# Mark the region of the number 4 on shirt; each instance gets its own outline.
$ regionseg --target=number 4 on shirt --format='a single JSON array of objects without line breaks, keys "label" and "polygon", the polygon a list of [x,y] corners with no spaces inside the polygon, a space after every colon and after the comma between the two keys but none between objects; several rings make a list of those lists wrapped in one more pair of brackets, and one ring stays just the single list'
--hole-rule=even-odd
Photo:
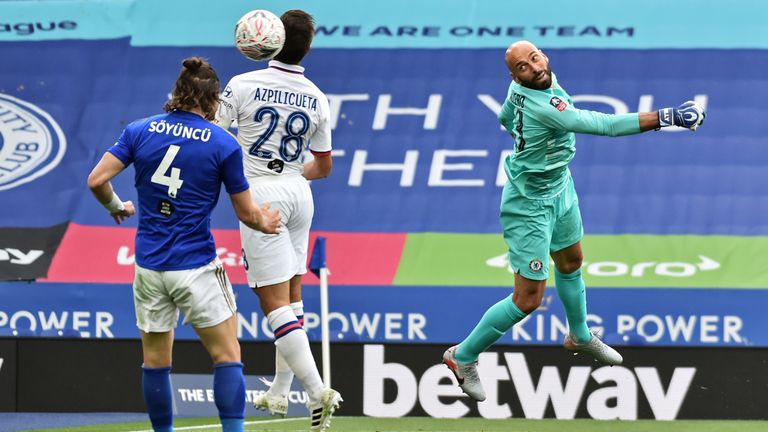
[{"label": "number 4 on shirt", "polygon": [[[180,178],[180,169],[170,166],[180,149],[180,147],[176,145],[170,145],[164,157],[151,177],[151,182],[162,185],[168,186],[168,195],[172,198],[176,198],[177,192],[182,186],[183,182]],[[169,168],[170,168],[170,176],[165,175]]]}]

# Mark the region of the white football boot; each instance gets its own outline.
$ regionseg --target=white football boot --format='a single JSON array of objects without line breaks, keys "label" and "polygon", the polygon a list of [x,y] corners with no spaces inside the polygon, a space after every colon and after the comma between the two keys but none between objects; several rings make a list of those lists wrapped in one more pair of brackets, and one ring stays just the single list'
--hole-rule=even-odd
[{"label": "white football boot", "polygon": [[456,378],[461,389],[474,400],[479,401],[483,401],[487,398],[479,378],[477,371],[477,361],[468,364],[462,363],[455,359],[455,352],[458,346],[453,346],[446,350],[443,355],[443,362],[453,373]]},{"label": "white football boot", "polygon": [[608,365],[620,365],[623,361],[623,357],[615,350],[600,340],[598,331],[590,329],[592,336],[591,340],[584,344],[579,344],[574,341],[570,334],[566,335],[563,345],[565,349],[574,352],[574,355],[580,353],[590,354],[598,362]]},{"label": "white football boot", "polygon": [[272,415],[277,415],[285,417],[287,415],[289,402],[287,395],[284,396],[272,395],[268,392],[264,392],[253,399],[253,404],[256,409],[267,411]]},{"label": "white football boot", "polygon": [[308,405],[310,413],[311,423],[310,431],[317,431],[324,432],[330,430],[331,417],[338,408],[340,404],[343,400],[339,392],[329,388],[323,390],[320,402],[315,405]]}]

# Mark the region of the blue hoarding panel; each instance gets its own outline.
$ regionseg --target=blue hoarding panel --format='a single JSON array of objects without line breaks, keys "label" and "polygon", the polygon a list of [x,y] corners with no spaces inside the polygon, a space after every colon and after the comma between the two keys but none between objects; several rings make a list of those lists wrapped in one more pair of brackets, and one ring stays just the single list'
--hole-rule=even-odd
[{"label": "blue hoarding panel", "polygon": [[[768,300],[766,290],[740,290],[588,289],[589,325],[602,328],[604,336],[616,344],[707,346],[768,346],[762,307]],[[338,342],[429,343],[451,344],[461,340],[469,333],[488,307],[511,292],[506,288],[460,288],[340,286],[331,288],[329,324],[332,340]],[[4,300],[0,310],[0,329],[8,333],[15,329],[34,335],[51,335],[51,330],[74,329],[84,337],[101,338],[138,338],[130,285],[86,284],[50,284],[0,283],[0,295]],[[564,312],[554,289],[548,289],[541,308],[505,335],[498,343],[556,345],[561,343],[567,327]],[[240,337],[244,340],[271,340],[272,335],[266,320],[259,308],[257,296],[245,286],[236,286]],[[311,340],[320,340],[319,291],[314,285],[304,288],[306,327]],[[196,337],[190,326],[180,326],[175,334],[177,338],[192,339]]]}]

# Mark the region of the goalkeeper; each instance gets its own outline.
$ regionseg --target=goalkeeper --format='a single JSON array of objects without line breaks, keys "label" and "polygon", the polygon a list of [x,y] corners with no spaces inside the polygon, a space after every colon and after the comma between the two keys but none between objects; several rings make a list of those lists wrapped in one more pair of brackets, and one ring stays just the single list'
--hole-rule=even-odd
[{"label": "goalkeeper", "polygon": [[516,141],[515,152],[504,162],[508,181],[503,190],[500,214],[504,237],[509,249],[508,257],[515,278],[513,294],[490,307],[466,339],[446,351],[442,359],[455,375],[463,391],[475,400],[484,401],[485,394],[477,374],[477,358],[513,326],[539,307],[545,290],[549,271],[549,257],[553,258],[556,290],[565,308],[569,329],[563,344],[566,349],[589,354],[604,364],[617,365],[623,362],[622,356],[598,338],[596,332],[587,328],[585,287],[581,274],[583,229],[577,196],[568,166],[575,153],[575,133],[614,136],[630,135],[670,126],[680,126],[695,131],[702,123],[705,116],[704,108],[691,100],[676,108],[666,108],[653,112],[612,115],[575,108],[569,95],[558,83],[550,68],[548,58],[529,41],[517,41],[506,50],[505,61],[513,79],[498,119]]}]

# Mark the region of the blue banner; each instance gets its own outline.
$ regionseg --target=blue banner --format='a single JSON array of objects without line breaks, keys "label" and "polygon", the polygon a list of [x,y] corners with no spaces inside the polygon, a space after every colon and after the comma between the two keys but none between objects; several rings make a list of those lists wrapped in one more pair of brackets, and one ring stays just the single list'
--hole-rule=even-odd
[{"label": "blue banner", "polygon": [[[600,329],[610,343],[623,345],[676,346],[768,346],[768,336],[764,331],[763,305],[768,301],[768,290],[725,290],[603,289],[588,289],[589,325]],[[488,307],[510,293],[509,288],[468,287],[450,288],[391,286],[382,287],[360,286],[337,286],[330,289],[329,322],[331,340],[335,342],[424,343],[452,344],[461,341],[470,331]],[[93,284],[40,284],[0,283],[0,295],[4,300],[0,310],[0,334],[10,335],[15,329],[23,335],[43,336],[72,335],[94,338],[138,338],[133,307],[131,287],[127,285]],[[564,312],[554,289],[547,289],[542,307],[504,336],[498,343],[524,345],[559,345],[568,327]],[[267,321],[260,310],[257,296],[245,286],[237,285],[235,289],[238,305],[239,335],[242,340],[268,341],[273,339]],[[319,290],[314,285],[304,287],[305,323],[311,341],[320,341]],[[197,336],[189,326],[180,326],[176,332],[176,338],[193,339]]]},{"label": "blue banner", "polygon": [[[313,184],[317,204],[314,229],[333,231],[395,232],[497,232],[499,196],[505,179],[500,164],[513,146],[513,139],[497,125],[496,113],[506,94],[509,78],[503,63],[503,50],[315,50],[306,58],[307,75],[330,95],[335,155],[333,176]],[[761,215],[768,213],[763,161],[768,159],[761,119],[766,116],[768,52],[751,50],[714,51],[549,50],[552,68],[579,107],[609,112],[648,111],[695,98],[708,108],[707,122],[696,132],[668,130],[618,138],[579,135],[573,169],[587,233],[614,233],[768,235],[768,226]],[[84,224],[106,225],[112,222],[84,186],[88,173],[128,122],[160,111],[177,74],[181,58],[195,54],[208,57],[224,80],[255,66],[230,48],[131,48],[126,39],[94,42],[80,41],[36,42],[34,56],[28,56],[30,43],[5,43],[3,53],[11,66],[0,75],[0,86],[6,95],[0,99],[0,136],[4,137],[6,151],[14,144],[19,155],[3,153],[0,170],[14,186],[0,191],[0,200],[16,203],[0,212],[0,226],[50,226],[69,220]],[[236,228],[238,224],[226,199],[214,214],[213,227]],[[131,167],[113,182],[123,199],[135,199]],[[42,134],[37,151],[47,148],[50,153],[21,164],[32,152],[24,127]],[[713,60],[740,66],[736,69],[710,67]],[[33,122],[45,112],[52,122]],[[44,202],[25,197],[46,197]]]}]

